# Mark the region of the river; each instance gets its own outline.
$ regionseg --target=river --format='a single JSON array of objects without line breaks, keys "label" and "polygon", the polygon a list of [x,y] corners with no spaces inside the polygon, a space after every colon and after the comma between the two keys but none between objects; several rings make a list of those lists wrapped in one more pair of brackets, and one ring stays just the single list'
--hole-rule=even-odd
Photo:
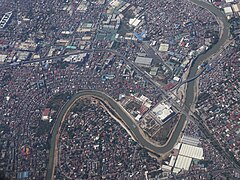
[{"label": "river", "polygon": [[[198,66],[202,64],[202,62],[206,60],[213,55],[221,50],[222,47],[229,38],[230,30],[230,26],[226,17],[219,9],[205,2],[198,0],[190,0],[194,3],[207,9],[216,16],[222,21],[223,25],[222,35],[217,43],[210,49],[204,53],[200,55],[195,59],[190,68],[189,74],[187,79],[193,78],[197,73],[198,69]],[[189,108],[185,108],[185,109],[188,113],[190,106],[194,103],[195,99],[194,97],[196,92],[194,90],[194,86],[196,85],[196,81],[192,81],[187,84],[185,103],[185,105]],[[177,141],[178,138],[181,133],[182,130],[186,121],[186,117],[184,114],[180,119],[180,120],[172,136],[170,142],[165,146],[169,147],[167,149],[168,151],[170,147],[172,148]]]},{"label": "river", "polygon": [[[64,106],[54,127],[52,137],[50,153],[49,164],[48,168],[47,179],[51,179],[53,171],[53,166],[55,147],[57,131],[59,130],[61,118],[67,109],[67,107],[73,103],[74,99],[79,98],[77,97],[88,95],[92,95],[108,101],[109,105],[120,115],[134,135],[138,142],[144,147],[150,150],[159,154],[165,153],[169,151],[173,148],[177,141],[186,121],[186,116],[183,114],[178,123],[176,128],[167,144],[161,147],[156,146],[150,143],[144,139],[138,129],[133,124],[130,117],[121,108],[114,100],[103,93],[96,91],[85,90],[73,96],[71,100],[67,102],[66,106]],[[224,44],[229,38],[229,28],[230,26],[224,14],[220,10],[213,6],[205,2],[197,0],[191,0],[192,2],[201,6],[207,9],[220,19],[222,22],[224,27],[223,30],[222,35],[217,43],[210,49],[206,53],[199,55],[190,68],[190,70],[188,78],[193,78],[197,72],[198,67],[201,63],[209,57],[218,52]],[[189,107],[194,103],[194,91],[195,81],[191,81],[193,82],[188,83],[186,93],[185,105]]]},{"label": "river", "polygon": [[[204,53],[200,55],[195,59],[190,68],[189,74],[187,79],[193,78],[197,73],[198,69],[198,66],[202,64],[202,62],[206,60],[213,55],[221,50],[222,47],[229,38],[230,30],[230,26],[226,17],[224,13],[222,13],[219,9],[208,3],[198,0],[190,0],[194,3],[207,9],[221,20],[223,25],[222,35],[219,40],[214,46]],[[188,113],[189,109],[194,102],[194,94],[196,93],[194,90],[194,86],[196,85],[196,81],[192,81],[187,84],[185,103],[185,105],[189,108],[185,108],[185,109]],[[173,141],[171,144],[169,141],[170,146],[171,146],[176,143],[177,140],[184,126],[186,120],[186,116],[182,116],[176,129],[172,137],[171,141]]]},{"label": "river", "polygon": [[[189,79],[195,76],[197,72],[198,68],[198,66],[202,64],[203,61],[208,59],[208,57],[209,57],[221,50],[221,48],[224,44],[229,38],[230,30],[230,26],[226,17],[224,13],[222,12],[217,8],[205,2],[198,0],[191,0],[192,2],[201,6],[207,9],[221,20],[223,24],[223,28],[222,35],[217,43],[210,49],[205,53],[198,56],[198,57],[194,62],[190,68],[190,70],[188,78]],[[195,81],[191,81],[193,82],[188,83],[186,94],[187,94],[185,101],[186,106],[190,107],[192,105],[194,98],[194,89]]]}]

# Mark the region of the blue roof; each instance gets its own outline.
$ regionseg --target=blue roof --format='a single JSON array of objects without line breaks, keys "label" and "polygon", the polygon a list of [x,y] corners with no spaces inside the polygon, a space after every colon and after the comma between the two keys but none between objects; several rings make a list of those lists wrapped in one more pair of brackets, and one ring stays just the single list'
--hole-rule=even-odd
[{"label": "blue roof", "polygon": [[140,33],[142,34],[136,34],[138,33],[134,32],[135,37],[140,41],[144,40],[143,39],[143,37],[142,36],[146,33],[144,32]]},{"label": "blue roof", "polygon": [[30,177],[29,176],[29,171],[25,171],[23,172],[19,172],[17,175],[17,179],[22,179]]}]

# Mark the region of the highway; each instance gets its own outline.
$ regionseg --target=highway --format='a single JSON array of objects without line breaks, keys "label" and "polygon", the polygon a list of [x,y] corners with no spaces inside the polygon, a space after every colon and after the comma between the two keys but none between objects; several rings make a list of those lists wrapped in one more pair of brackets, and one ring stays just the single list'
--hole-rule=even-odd
[{"label": "highway", "polygon": [[[45,57],[41,58],[32,59],[28,61],[23,61],[16,65],[24,65],[28,64],[44,62],[50,60],[63,60],[63,59],[72,55],[77,55],[81,53],[85,53],[102,52],[106,52],[106,51],[115,53],[116,54],[122,56],[121,54],[111,49],[92,49],[88,50],[80,50],[66,54],[62,55],[54,56]],[[7,68],[11,66],[14,66],[14,63],[6,63],[8,64],[4,64],[0,65],[0,68]]]}]

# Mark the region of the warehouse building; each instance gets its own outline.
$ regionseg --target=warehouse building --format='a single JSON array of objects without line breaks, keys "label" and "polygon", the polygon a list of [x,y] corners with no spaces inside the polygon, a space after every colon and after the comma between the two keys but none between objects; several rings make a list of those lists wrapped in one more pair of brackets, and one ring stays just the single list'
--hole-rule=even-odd
[{"label": "warehouse building", "polygon": [[160,52],[167,52],[169,49],[169,44],[163,43],[161,43],[159,49]]},{"label": "warehouse building", "polygon": [[0,29],[3,29],[7,24],[11,18],[12,16],[12,12],[7,12],[7,14],[6,12],[0,21]]},{"label": "warehouse building", "polygon": [[232,7],[233,12],[237,14],[239,17],[240,13],[240,3],[236,4],[233,4]]},{"label": "warehouse building", "polygon": [[142,57],[138,56],[135,61],[136,64],[144,67],[151,67],[153,59],[151,58],[146,57]]},{"label": "warehouse building", "polygon": [[184,135],[181,141],[183,142],[181,143],[179,143],[174,147],[172,156],[171,157],[169,163],[167,162],[163,169],[167,171],[171,170],[173,173],[177,174],[183,171],[188,171],[190,168],[192,164],[192,160],[202,160],[204,159],[203,154],[203,148],[199,147],[198,146],[200,142],[199,139],[191,137],[185,136]]},{"label": "warehouse building", "polygon": [[183,136],[181,142],[182,140],[182,143],[194,146],[198,146],[200,143],[199,139],[197,138],[195,138],[187,136],[183,135],[185,136]]},{"label": "warehouse building", "polygon": [[179,154],[184,156],[200,160],[204,159],[203,156],[203,149],[199,147],[186,144],[182,144],[181,148],[179,152]]},{"label": "warehouse building", "polygon": [[189,170],[192,160],[192,158],[184,156],[178,155],[175,165],[174,169],[172,170],[177,172],[183,169],[184,170]]}]

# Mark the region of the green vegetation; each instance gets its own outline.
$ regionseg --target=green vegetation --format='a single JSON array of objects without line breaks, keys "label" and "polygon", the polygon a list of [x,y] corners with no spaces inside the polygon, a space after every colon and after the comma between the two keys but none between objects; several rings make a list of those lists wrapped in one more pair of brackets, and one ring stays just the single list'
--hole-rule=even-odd
[{"label": "green vegetation", "polygon": [[10,130],[9,126],[8,126],[4,124],[0,124],[0,135],[3,130],[4,134],[10,132]]},{"label": "green vegetation", "polygon": [[203,166],[207,168],[209,165],[210,164],[214,163],[210,160],[201,160],[197,163],[201,164],[205,165]]},{"label": "green vegetation", "polygon": [[51,98],[47,105],[47,107],[55,111],[58,111],[60,107],[61,107],[63,102],[67,101],[71,96],[71,94],[67,92],[68,93],[61,93],[57,94]]},{"label": "green vegetation", "polygon": [[68,68],[69,63],[67,62],[60,61],[54,64],[55,68],[66,69],[67,66]]},{"label": "green vegetation", "polygon": [[81,101],[78,101],[72,109],[71,111],[75,112],[73,113],[81,112],[86,105],[90,103],[89,99],[85,99]]},{"label": "green vegetation", "polygon": [[136,102],[132,101],[130,102],[126,105],[126,109],[135,110],[140,108],[142,106]]},{"label": "green vegetation", "polygon": [[39,123],[39,125],[37,129],[36,136],[38,136],[38,137],[42,135],[50,132],[52,125],[53,124],[48,121],[46,121],[40,120]]},{"label": "green vegetation", "polygon": [[129,32],[130,27],[126,24],[128,23],[123,22],[123,24],[122,22],[118,31],[119,35],[121,36],[125,36],[126,33]]}]

